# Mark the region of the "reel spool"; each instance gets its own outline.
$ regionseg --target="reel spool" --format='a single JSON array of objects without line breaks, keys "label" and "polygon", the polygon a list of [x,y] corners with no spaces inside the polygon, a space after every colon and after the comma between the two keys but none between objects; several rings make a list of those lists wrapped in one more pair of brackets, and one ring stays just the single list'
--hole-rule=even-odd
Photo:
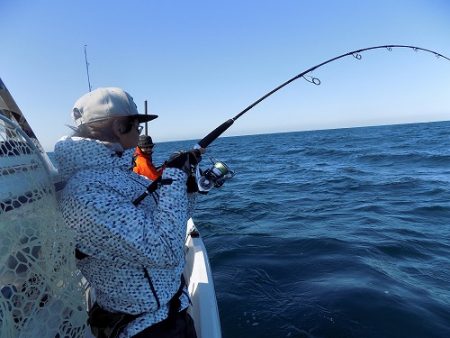
[{"label": "reel spool", "polygon": [[214,187],[218,188],[222,186],[226,180],[234,177],[235,173],[227,166],[225,162],[221,161],[217,161],[210,159],[213,164],[210,168],[202,172],[198,165],[196,171],[196,178],[199,191],[210,191]]}]

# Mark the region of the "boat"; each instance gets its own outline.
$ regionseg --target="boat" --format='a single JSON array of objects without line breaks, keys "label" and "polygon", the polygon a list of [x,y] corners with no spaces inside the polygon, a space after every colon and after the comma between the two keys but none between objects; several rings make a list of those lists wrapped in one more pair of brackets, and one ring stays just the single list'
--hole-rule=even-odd
[{"label": "boat", "polygon": [[[91,305],[93,292],[75,265],[73,233],[65,227],[58,209],[58,195],[64,186],[56,168],[44,150],[29,124],[0,77],[0,338],[33,337],[92,337],[87,324],[87,311]],[[185,244],[186,262],[184,273],[192,303],[188,310],[194,320],[198,338],[221,338],[220,320],[213,280],[206,248],[194,221],[190,219],[187,223]]]}]

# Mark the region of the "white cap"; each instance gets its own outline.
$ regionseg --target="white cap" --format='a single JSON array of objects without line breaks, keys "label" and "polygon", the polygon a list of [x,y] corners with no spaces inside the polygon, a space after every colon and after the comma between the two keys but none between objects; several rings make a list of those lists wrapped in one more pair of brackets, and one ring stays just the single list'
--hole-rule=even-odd
[{"label": "white cap", "polygon": [[157,115],[146,115],[138,113],[137,107],[132,98],[128,93],[119,88],[111,87],[106,88],[99,88],[80,97],[75,103],[72,113],[72,117],[76,125],[79,126],[83,124],[107,119],[115,117],[136,117],[140,123],[152,120],[158,117]]}]

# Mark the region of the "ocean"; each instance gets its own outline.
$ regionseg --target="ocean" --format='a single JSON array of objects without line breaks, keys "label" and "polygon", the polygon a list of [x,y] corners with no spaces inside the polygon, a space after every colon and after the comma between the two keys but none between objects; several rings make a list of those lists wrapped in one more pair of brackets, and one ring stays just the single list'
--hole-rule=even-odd
[{"label": "ocean", "polygon": [[[194,220],[205,242],[213,273],[224,338],[446,338],[450,337],[450,122],[425,123],[218,138],[208,149],[200,165],[204,169],[210,167],[213,159],[224,161],[237,175],[221,187],[199,197]],[[154,163],[162,163],[173,151],[190,149],[196,141],[158,143],[154,149]]]},{"label": "ocean", "polygon": [[[205,196],[200,196],[195,221],[205,241],[213,272],[224,338],[245,337],[372,338],[450,338],[450,122],[428,123],[218,138],[203,157],[202,168],[211,166],[209,156],[225,162],[236,172],[236,176]],[[188,149],[195,141],[159,143],[155,148],[155,162],[162,161],[173,150]]]}]

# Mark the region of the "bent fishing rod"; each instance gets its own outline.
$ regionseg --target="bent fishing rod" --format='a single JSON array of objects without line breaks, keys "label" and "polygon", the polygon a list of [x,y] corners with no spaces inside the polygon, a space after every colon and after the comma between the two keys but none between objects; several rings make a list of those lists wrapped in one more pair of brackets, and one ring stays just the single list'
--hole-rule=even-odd
[{"label": "bent fishing rod", "polygon": [[[361,53],[372,50],[383,49],[390,51],[394,49],[410,49],[416,52],[421,51],[433,54],[437,58],[443,58],[450,62],[450,58],[442,54],[429,49],[410,45],[405,45],[392,44],[388,45],[383,45],[375,46],[354,50],[338,56],[329,59],[305,70],[286,81],[270,91],[249,105],[235,116],[229,119],[220,125],[199,141],[194,147],[194,149],[205,149],[229,128],[239,118],[264,100],[291,83],[301,78],[315,85],[320,85],[321,81],[316,77],[311,76],[307,74],[330,63],[348,56],[351,56],[358,60],[362,59]],[[228,167],[222,162],[217,162],[212,169],[209,170],[212,176],[208,178],[214,179],[222,174],[227,175],[229,171]],[[137,205],[147,196],[156,190],[159,184],[164,184],[164,180],[160,178],[149,185],[146,191],[133,202],[133,204]],[[201,183],[198,176],[199,171],[197,169],[197,181],[201,192]],[[223,181],[220,181],[221,177],[219,177],[219,186],[223,185]],[[213,175],[215,171],[218,175]]]},{"label": "bent fishing rod", "polygon": [[198,142],[195,148],[206,148],[223,133],[239,118],[271,95],[298,79],[303,78],[307,81],[316,85],[322,84],[318,78],[310,76],[310,79],[304,77],[309,73],[327,64],[348,56],[352,56],[358,60],[362,59],[361,53],[371,50],[384,49],[391,51],[395,48],[402,48],[411,49],[415,51],[422,51],[433,54],[438,58],[443,58],[450,61],[450,58],[431,50],[419,47],[407,45],[383,45],[379,46],[369,47],[348,52],[344,54],[332,58],[314,66],[296,75],[272,90],[251,104],[232,118],[226,121],[219,126]]}]

